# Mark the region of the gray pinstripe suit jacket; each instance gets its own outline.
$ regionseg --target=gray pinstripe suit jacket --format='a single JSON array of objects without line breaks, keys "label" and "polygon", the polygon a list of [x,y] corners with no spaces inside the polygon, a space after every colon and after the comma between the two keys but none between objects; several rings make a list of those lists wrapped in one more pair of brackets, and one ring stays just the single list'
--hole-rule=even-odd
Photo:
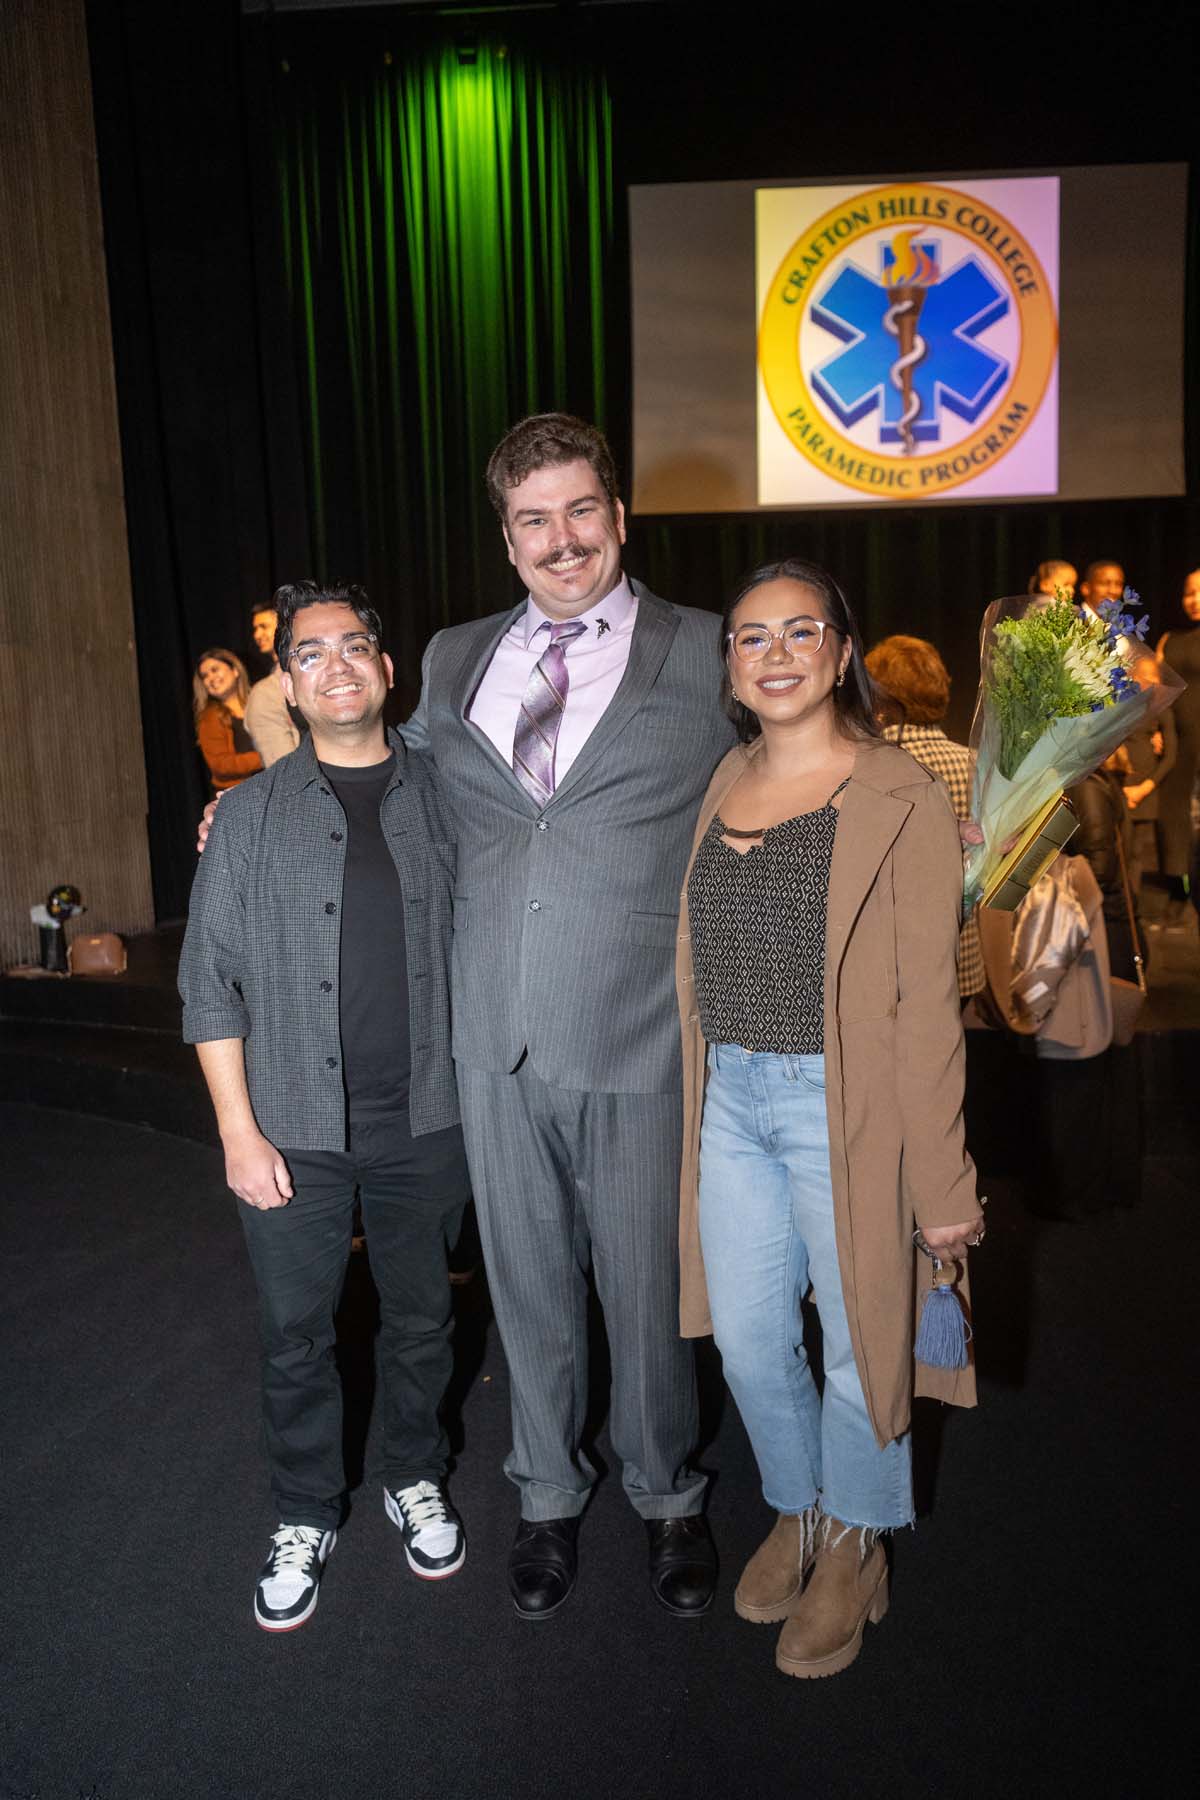
[{"label": "gray pinstripe suit jacket", "polygon": [[465,715],[497,645],[523,607],[439,632],[425,651],[421,704],[402,732],[410,746],[430,751],[455,820],[458,852],[452,969],[453,1052],[456,1060],[495,1072],[511,1071],[526,1048],[535,1072],[552,1085],[596,1092],[669,1092],[681,1085],[681,1054],[673,975],[679,893],[698,807],[715,765],[735,740],[733,728],[719,709],[718,619],[710,613],[668,604],[634,581],[638,610],[627,668],[616,694],[545,809],[539,810],[489,740]]}]

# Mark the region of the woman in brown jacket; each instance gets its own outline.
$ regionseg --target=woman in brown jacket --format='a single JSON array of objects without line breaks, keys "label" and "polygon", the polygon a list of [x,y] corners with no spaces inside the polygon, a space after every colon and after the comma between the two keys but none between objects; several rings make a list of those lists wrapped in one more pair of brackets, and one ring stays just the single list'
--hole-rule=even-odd
[{"label": "woman in brown jacket", "polygon": [[[984,1228],[962,1135],[963,1049],[955,966],[963,874],[958,829],[943,787],[903,751],[880,741],[857,628],[837,584],[819,567],[792,559],[756,571],[725,612],[723,698],[744,742],[718,766],[702,808],[682,899],[678,976],[685,1063],[685,1141],[681,1207],[681,1303],[683,1335],[714,1334],[778,1521],[741,1576],[734,1606],[751,1621],[786,1621],[775,1659],[787,1674],[821,1677],[846,1667],[858,1654],[865,1622],[881,1619],[887,1607],[887,1564],[879,1536],[913,1520],[909,1408],[914,1389],[973,1404],[973,1371],[913,1368],[914,1303],[929,1285],[915,1282],[914,1227],[941,1259],[961,1259]],[[825,1388],[819,1397],[804,1349],[800,1303],[811,1284],[822,1329]]]},{"label": "woman in brown jacket", "polygon": [[193,678],[193,705],[198,742],[207,765],[214,790],[221,793],[264,767],[243,722],[250,684],[245,666],[233,652],[218,648],[202,653]]}]

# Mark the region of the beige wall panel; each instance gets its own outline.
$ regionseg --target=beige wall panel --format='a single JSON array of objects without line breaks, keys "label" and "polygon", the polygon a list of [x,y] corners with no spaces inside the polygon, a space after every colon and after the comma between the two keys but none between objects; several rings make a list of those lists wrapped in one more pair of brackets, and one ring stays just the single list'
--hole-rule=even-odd
[{"label": "beige wall panel", "polygon": [[135,932],[153,923],[146,828],[146,797],[113,368],[83,0],[5,0],[0,51],[0,393],[0,963],[32,959],[38,938],[27,913],[60,880],[74,881],[89,907],[81,929]]}]

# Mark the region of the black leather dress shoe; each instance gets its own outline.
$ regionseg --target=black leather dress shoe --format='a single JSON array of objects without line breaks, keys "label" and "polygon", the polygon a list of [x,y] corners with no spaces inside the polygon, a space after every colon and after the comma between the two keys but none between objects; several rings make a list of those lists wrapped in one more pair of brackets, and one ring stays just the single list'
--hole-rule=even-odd
[{"label": "black leather dress shoe", "polygon": [[650,1580],[653,1594],[667,1610],[678,1616],[697,1616],[708,1610],[713,1598],[717,1573],[716,1551],[706,1520],[701,1514],[683,1517],[647,1520]]},{"label": "black leather dress shoe", "polygon": [[509,1559],[509,1586],[518,1614],[526,1618],[545,1618],[556,1612],[568,1598],[576,1580],[578,1517],[541,1521],[520,1521]]}]

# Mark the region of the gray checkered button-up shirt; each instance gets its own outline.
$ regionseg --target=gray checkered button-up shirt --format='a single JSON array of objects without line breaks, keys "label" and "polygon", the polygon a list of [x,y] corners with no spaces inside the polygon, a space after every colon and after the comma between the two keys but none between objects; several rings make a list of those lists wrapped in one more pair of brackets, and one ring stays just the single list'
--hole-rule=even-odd
[{"label": "gray checkered button-up shirt", "polygon": [[[243,1038],[251,1104],[261,1132],[276,1145],[297,1149],[340,1150],[348,1145],[339,1017],[339,972],[342,888],[346,848],[346,817],[307,738],[299,748],[223,797],[195,879],[179,974],[185,1042]],[[414,1136],[456,1125],[459,1115],[450,1044],[449,959],[455,850],[430,763],[388,732],[397,767],[381,803],[381,824],[399,879],[405,924],[412,1060],[409,1111]]]}]

